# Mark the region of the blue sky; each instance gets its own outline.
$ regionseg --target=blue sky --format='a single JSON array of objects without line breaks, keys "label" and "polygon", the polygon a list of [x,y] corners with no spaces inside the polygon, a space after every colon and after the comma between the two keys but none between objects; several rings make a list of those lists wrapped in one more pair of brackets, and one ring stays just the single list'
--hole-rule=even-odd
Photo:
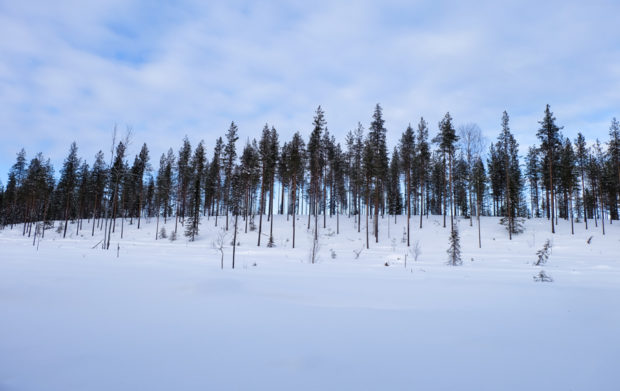
[{"label": "blue sky", "polygon": [[475,121],[489,140],[497,137],[502,111],[507,110],[523,155],[527,146],[536,142],[535,133],[547,102],[571,139],[581,130],[590,141],[597,137],[606,141],[611,118],[620,116],[620,34],[617,29],[620,1],[360,1],[356,2],[142,1],[123,0],[63,1],[0,1],[0,178],[3,183],[18,151],[24,146],[29,158],[41,150],[59,169],[72,141],[77,141],[80,155],[90,162],[100,148],[108,155],[115,122],[121,131],[129,124],[134,132],[130,153],[136,154],[144,141],[149,145],[153,164],[171,146],[176,152],[186,134],[194,145],[203,138],[210,149],[216,136],[223,135],[232,120],[238,124],[242,141],[258,136],[265,122],[276,127],[284,140],[298,130],[309,135],[313,113],[319,103],[325,108],[329,129],[339,140],[360,121],[367,128],[375,103],[383,104],[390,150],[409,122],[416,124],[423,115],[434,133],[441,117],[449,110],[457,125]]}]

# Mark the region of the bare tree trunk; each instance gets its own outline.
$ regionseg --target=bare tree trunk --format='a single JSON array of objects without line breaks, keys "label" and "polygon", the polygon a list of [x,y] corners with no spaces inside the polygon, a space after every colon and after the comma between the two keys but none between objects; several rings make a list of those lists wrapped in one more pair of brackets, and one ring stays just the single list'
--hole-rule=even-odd
[{"label": "bare tree trunk", "polygon": [[295,219],[296,193],[296,178],[293,174],[291,191],[292,197],[292,234],[293,232],[292,239],[292,248],[295,248],[295,223],[296,217]]},{"label": "bare tree trunk", "polygon": [[451,227],[451,231],[455,230],[454,229],[454,225],[453,218],[454,213],[453,204],[454,204],[453,199],[452,177],[452,157],[451,153],[448,154],[449,160],[449,183],[450,209]]},{"label": "bare tree trunk", "polygon": [[478,232],[479,246],[480,249],[481,247],[481,236],[480,217],[480,207],[481,209],[480,201],[477,195],[477,206],[476,210],[477,214]]},{"label": "bare tree trunk", "polygon": [[[423,224],[424,204],[424,200],[425,186],[424,182],[422,178],[420,178],[421,191],[420,194],[420,223],[419,228],[421,229],[423,228]],[[422,172],[424,170],[424,166],[422,166],[421,168]]]},{"label": "bare tree trunk", "polygon": [[366,211],[366,239],[367,249],[369,249],[369,212],[370,214],[369,206],[370,202],[368,202],[369,200],[369,193],[367,190],[367,194]]},{"label": "bare tree trunk", "polygon": [[269,242],[272,246],[273,242],[273,207],[274,179],[272,176],[271,180],[270,201],[269,201],[271,206],[270,207],[270,240]]},{"label": "bare tree trunk", "polygon": [[446,228],[447,205],[446,188],[446,177],[445,170],[446,172],[445,152],[443,155],[443,165],[442,169],[443,187],[442,189],[443,193],[443,228]]},{"label": "bare tree trunk", "polygon": [[574,229],[573,214],[572,195],[572,190],[571,188],[569,195],[570,216],[571,222],[571,234],[574,235]]},{"label": "bare tree trunk", "polygon": [[602,234],[605,235],[605,227],[604,223],[605,219],[604,212],[604,204],[602,191],[602,187],[599,183],[598,189],[599,187],[599,192],[600,204],[601,214],[600,218],[602,226]]},{"label": "bare tree trunk", "polygon": [[66,236],[68,221],[69,200],[67,197],[67,200],[65,210],[65,220],[63,237],[64,239]]},{"label": "bare tree trunk", "polygon": [[407,196],[406,194],[407,200],[406,206],[407,210],[407,245],[409,248],[410,244],[410,227],[411,205],[411,201],[410,203],[411,195],[411,186],[410,171],[408,166],[406,176]]},{"label": "bare tree trunk", "polygon": [[549,166],[550,180],[550,188],[551,196],[550,194],[551,204],[551,227],[553,235],[555,233],[554,218],[555,211],[554,208],[555,206],[553,182],[553,172],[552,168],[553,164],[553,154],[551,151],[550,156]]},{"label": "bare tree trunk", "polygon": [[233,248],[232,265],[232,269],[236,268],[235,267],[235,253],[237,241],[237,237],[238,217],[238,213],[235,213],[234,233],[233,236]]},{"label": "bare tree trunk", "polygon": [[259,208],[260,206],[259,221],[258,240],[258,244],[256,245],[260,246],[262,230],[262,219],[264,212],[264,201],[265,183],[264,171],[261,186],[261,194],[260,203]]},{"label": "bare tree trunk", "polygon": [[510,180],[510,176],[508,148],[507,141],[505,146],[506,164],[506,198],[507,212],[508,222],[509,240],[512,240],[512,233],[513,227],[512,223],[513,223],[511,214]]},{"label": "bare tree trunk", "polygon": [[248,227],[248,218],[249,200],[249,186],[247,186],[246,189],[245,212],[244,210],[245,226],[245,233],[247,233]]}]

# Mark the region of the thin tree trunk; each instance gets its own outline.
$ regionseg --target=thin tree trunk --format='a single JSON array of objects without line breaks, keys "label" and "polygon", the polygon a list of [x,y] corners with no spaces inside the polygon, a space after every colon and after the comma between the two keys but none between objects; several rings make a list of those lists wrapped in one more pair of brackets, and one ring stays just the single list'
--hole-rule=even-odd
[{"label": "thin tree trunk", "polygon": [[296,217],[295,219],[296,193],[296,176],[294,175],[293,174],[291,190],[292,198],[292,248],[295,248],[295,223]]},{"label": "thin tree trunk", "polygon": [[410,203],[411,195],[411,187],[410,170],[408,166],[407,169],[406,182],[407,190],[407,196],[406,194],[407,200],[406,206],[407,210],[407,245],[409,248],[410,244],[410,227],[411,205],[411,201]]},{"label": "thin tree trunk", "polygon": [[555,206],[553,182],[553,172],[552,168],[553,164],[553,154],[551,151],[550,156],[549,166],[550,178],[550,188],[551,196],[550,194],[551,204],[551,226],[552,232],[554,235],[555,231],[554,220],[554,215],[555,211],[554,208]]},{"label": "thin tree trunk", "polygon": [[477,206],[476,210],[477,214],[478,232],[479,246],[480,249],[481,247],[481,236],[480,217],[480,207],[481,209],[480,201],[477,195]]},{"label": "thin tree trunk", "polygon": [[453,220],[454,210],[453,205],[454,203],[453,198],[452,177],[452,157],[451,153],[448,154],[449,160],[449,183],[450,209],[451,227],[451,231],[454,231],[454,224]]},{"label": "thin tree trunk", "polygon": [[233,236],[233,248],[232,265],[232,269],[236,268],[235,267],[235,254],[237,241],[237,237],[238,217],[238,213],[235,213],[234,233]]},{"label": "thin tree trunk", "polygon": [[259,207],[260,207],[259,221],[258,240],[258,244],[256,245],[260,246],[262,230],[262,219],[264,212],[264,201],[265,183],[264,171],[263,173],[263,177],[261,185],[261,194],[260,203]]},{"label": "thin tree trunk", "polygon": [[[370,202],[367,201],[366,204],[366,239],[367,249],[369,249],[369,223],[369,212],[370,214],[369,206]],[[369,200],[369,193],[367,190],[367,198],[365,199]]]},{"label": "thin tree trunk", "polygon": [[602,187],[599,183],[599,194],[600,204],[601,214],[600,218],[602,226],[602,234],[605,235],[605,227],[604,222],[605,218],[604,213],[604,204],[602,191]]},{"label": "thin tree trunk", "polygon": [[569,201],[570,211],[571,229],[571,234],[574,235],[574,228],[573,215],[572,196],[572,188],[569,194]]}]

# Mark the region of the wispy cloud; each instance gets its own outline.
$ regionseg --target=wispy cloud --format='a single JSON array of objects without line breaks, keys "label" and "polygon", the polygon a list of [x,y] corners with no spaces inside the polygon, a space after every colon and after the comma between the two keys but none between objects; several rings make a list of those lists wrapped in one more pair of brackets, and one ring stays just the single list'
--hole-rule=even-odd
[{"label": "wispy cloud", "polygon": [[147,142],[155,157],[171,146],[176,150],[186,133],[194,143],[203,138],[208,144],[234,120],[239,124],[242,139],[256,136],[266,121],[276,126],[285,138],[297,130],[308,133],[314,109],[321,103],[326,110],[329,130],[340,138],[359,121],[368,124],[375,102],[384,105],[390,142],[394,143],[408,123],[425,116],[432,127],[448,109],[458,123],[477,122],[490,139],[495,138],[503,109],[511,115],[512,127],[522,145],[532,144],[545,104],[549,102],[566,134],[573,136],[581,130],[590,138],[605,138],[608,125],[620,106],[620,47],[614,19],[620,9],[618,2],[525,1],[513,2],[388,2],[366,1],[353,4],[334,2],[271,2],[267,5],[253,2],[162,2],[108,1],[6,2],[0,5],[0,109],[2,141],[0,148],[0,172],[6,173],[20,147],[25,147],[30,156],[41,150],[59,166],[71,141],[76,140],[82,156],[90,159],[98,149],[108,150],[113,123],[133,125],[136,144]]}]

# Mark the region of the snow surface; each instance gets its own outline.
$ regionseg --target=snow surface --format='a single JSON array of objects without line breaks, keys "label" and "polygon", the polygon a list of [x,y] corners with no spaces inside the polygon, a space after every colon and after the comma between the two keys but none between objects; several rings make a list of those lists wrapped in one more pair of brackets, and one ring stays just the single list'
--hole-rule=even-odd
[{"label": "snow surface", "polygon": [[[190,244],[181,234],[178,241],[154,240],[155,223],[153,219],[139,230],[125,222],[125,239],[119,239],[120,224],[114,235],[110,252],[92,248],[103,236],[98,230],[93,238],[87,225],[78,237],[63,238],[51,229],[37,247],[21,235],[21,227],[0,231],[0,390],[415,390],[620,390],[620,223],[606,224],[607,236],[592,225],[587,232],[582,223],[576,224],[576,235],[570,235],[570,225],[562,220],[554,236],[546,219],[528,220],[526,232],[509,241],[497,218],[482,218],[483,249],[477,247],[477,227],[462,219],[459,223],[464,264],[459,267],[446,266],[449,228],[443,229],[441,216],[424,217],[424,229],[418,230],[418,218],[411,218],[412,244],[418,240],[422,251],[416,263],[402,241],[405,217],[381,219],[381,241],[355,258],[354,251],[364,247],[365,231],[358,234],[352,218],[340,217],[340,235],[335,234],[336,218],[328,218],[328,229],[320,229],[320,261],[314,265],[309,262],[310,232],[306,230],[307,216],[298,216],[296,248],[291,250],[291,221],[276,215],[274,229],[276,247],[256,246],[257,232],[240,232],[236,270],[231,270],[231,246],[225,248],[225,270],[220,270],[220,254],[211,246],[217,232],[212,220],[203,220],[199,238]],[[546,238],[553,238],[552,254],[544,268],[532,266]],[[534,283],[533,277],[543,268],[555,281]],[[169,221],[166,227],[169,234],[175,225]]]}]

